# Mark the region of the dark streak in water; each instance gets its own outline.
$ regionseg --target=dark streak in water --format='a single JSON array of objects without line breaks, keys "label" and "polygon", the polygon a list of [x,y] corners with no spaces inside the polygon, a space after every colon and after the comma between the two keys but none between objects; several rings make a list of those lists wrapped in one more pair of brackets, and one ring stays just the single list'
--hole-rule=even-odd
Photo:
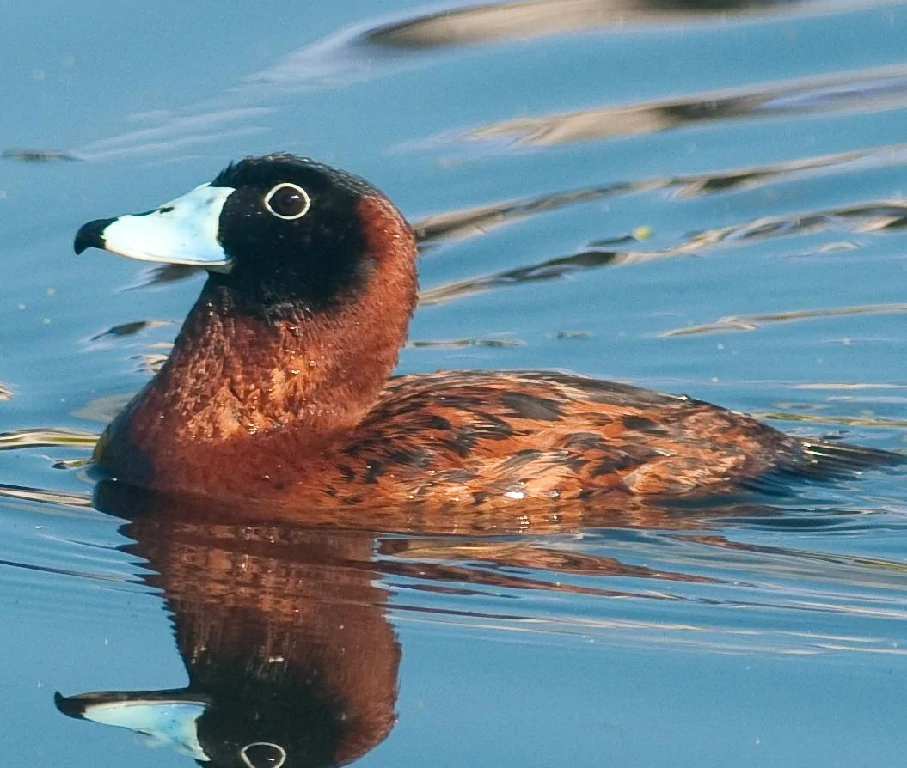
[{"label": "dark streak in water", "polygon": [[537,264],[526,266],[444,284],[420,292],[419,303],[423,306],[430,306],[446,302],[452,299],[513,285],[558,279],[575,272],[609,265],[623,261],[623,255],[614,252],[590,250],[569,256],[551,259]]},{"label": "dark streak in water", "polygon": [[788,322],[830,317],[876,314],[895,314],[907,312],[907,303],[891,303],[805,310],[794,310],[783,312],[763,314],[725,316],[711,323],[674,329],[661,333],[660,337],[670,337],[696,335],[714,332],[749,331],[756,330],[764,325],[782,322]]},{"label": "dark streak in water", "polygon": [[423,249],[435,241],[444,239],[470,237],[483,234],[495,226],[511,221],[571,206],[626,193],[655,189],[666,186],[667,182],[661,179],[649,182],[629,183],[617,183],[564,192],[558,192],[520,200],[506,201],[479,207],[427,216],[413,224],[419,243]]},{"label": "dark streak in water", "polygon": [[0,566],[5,566],[24,570],[57,575],[77,577],[94,581],[99,581],[121,583],[128,581],[124,579],[105,576],[95,573],[84,572],[68,569],[63,569],[18,562],[0,559]]},{"label": "dark streak in water", "polygon": [[183,265],[175,265],[169,264],[154,267],[145,271],[142,277],[127,290],[131,290],[148,286],[177,282],[186,279],[202,272],[202,268]]},{"label": "dark streak in water", "polygon": [[56,428],[46,428],[44,429],[20,429],[0,433],[0,451],[25,448],[44,447],[71,447],[76,446],[93,447],[98,438],[97,434],[80,430]]},{"label": "dark streak in water", "polygon": [[476,139],[496,139],[510,137],[517,142],[535,145],[553,145],[664,131],[702,122],[711,122],[735,119],[773,118],[778,116],[852,111],[869,112],[903,108],[907,103],[907,74],[902,67],[844,73],[831,77],[798,79],[787,82],[757,84],[744,88],[620,106],[612,106],[575,112],[509,120],[470,130],[466,137]]},{"label": "dark streak in water", "polygon": [[495,4],[479,4],[456,10],[447,10],[376,28],[365,35],[368,41],[390,47],[411,49],[452,47],[575,32],[595,28],[623,27],[629,24],[647,24],[688,21],[692,18],[705,20],[717,18],[724,20],[732,14],[761,14],[789,12],[801,5],[813,5],[818,3],[765,0],[536,0],[532,2],[514,2]]},{"label": "dark streak in water", "polygon": [[92,498],[87,494],[79,494],[9,484],[0,486],[0,497],[30,501],[45,504],[62,505],[83,508],[92,507]]},{"label": "dark streak in water", "polygon": [[466,338],[462,339],[420,340],[409,341],[406,346],[413,348],[456,349],[471,347],[505,348],[523,346],[524,342],[517,339],[507,338]]},{"label": "dark streak in water", "polygon": [[23,162],[38,163],[54,161],[78,161],[82,159],[65,151],[49,150],[23,149],[7,149],[0,153],[0,157],[6,159],[17,160]]},{"label": "dark streak in water", "polygon": [[91,337],[91,341],[96,341],[110,337],[119,338],[134,335],[146,329],[164,326],[171,324],[170,321],[154,320],[140,320],[113,326],[103,332]]}]

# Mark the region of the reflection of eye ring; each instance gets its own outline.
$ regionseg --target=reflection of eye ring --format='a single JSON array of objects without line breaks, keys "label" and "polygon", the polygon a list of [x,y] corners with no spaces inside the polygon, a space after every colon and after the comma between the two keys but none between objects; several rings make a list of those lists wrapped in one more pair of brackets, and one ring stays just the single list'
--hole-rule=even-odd
[{"label": "reflection of eye ring", "polygon": [[244,746],[240,751],[240,756],[244,764],[249,768],[264,768],[264,766],[253,763],[248,754],[248,751],[256,747],[268,748],[276,752],[275,759],[269,764],[268,768],[280,768],[285,764],[287,756],[286,750],[279,745],[271,742],[261,741],[257,742],[253,742]]},{"label": "reflection of eye ring", "polygon": [[268,211],[276,217],[286,220],[295,220],[305,215],[311,207],[311,199],[307,192],[300,186],[287,182],[283,182],[271,188],[264,196],[264,204]]}]

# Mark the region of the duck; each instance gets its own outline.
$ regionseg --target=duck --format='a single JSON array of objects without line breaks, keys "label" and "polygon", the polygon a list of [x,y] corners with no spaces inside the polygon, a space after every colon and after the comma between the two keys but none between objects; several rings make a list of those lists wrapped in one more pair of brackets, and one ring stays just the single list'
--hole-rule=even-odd
[{"label": "duck", "polygon": [[769,477],[815,474],[900,461],[895,453],[786,434],[750,416],[697,399],[560,371],[451,370],[393,376],[417,301],[417,238],[404,216],[376,186],[353,174],[301,156],[279,153],[232,162],[211,181],[146,212],[90,221],[79,228],[73,245],[77,254],[93,247],[138,260],[203,268],[208,274],[163,366],[104,431],[92,455],[95,468],[112,480],[161,493],[244,502],[273,502],[299,509],[390,507],[488,512],[534,504],[553,509],[579,504],[626,504],[703,498],[739,492]]}]

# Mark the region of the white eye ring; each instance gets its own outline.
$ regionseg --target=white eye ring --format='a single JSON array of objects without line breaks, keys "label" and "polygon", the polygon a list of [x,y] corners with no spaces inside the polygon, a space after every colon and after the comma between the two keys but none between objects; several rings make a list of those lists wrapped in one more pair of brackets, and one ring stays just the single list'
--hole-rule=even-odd
[{"label": "white eye ring", "polygon": [[286,750],[279,745],[271,742],[260,741],[251,743],[244,746],[240,751],[240,756],[244,764],[250,768],[255,768],[247,753],[252,747],[270,747],[276,751],[279,759],[273,763],[273,768],[282,768],[286,760],[287,755]]},{"label": "white eye ring", "polygon": [[[308,212],[311,206],[311,199],[307,192],[301,187],[295,184],[285,182],[276,185],[269,190],[264,197],[264,202],[267,209],[271,214],[278,218],[286,220],[294,220],[302,217]],[[278,212],[272,205],[272,198],[283,190],[287,190],[295,193],[303,200],[303,206],[300,211],[289,214]]]}]

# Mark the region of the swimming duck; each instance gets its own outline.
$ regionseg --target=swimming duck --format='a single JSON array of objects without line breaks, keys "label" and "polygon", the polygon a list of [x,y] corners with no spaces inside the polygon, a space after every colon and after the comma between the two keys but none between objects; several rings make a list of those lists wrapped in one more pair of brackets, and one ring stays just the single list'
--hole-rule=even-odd
[{"label": "swimming duck", "polygon": [[89,222],[79,229],[74,244],[77,254],[92,246],[139,260],[204,267],[209,275],[163,367],[106,429],[94,453],[95,464],[119,480],[153,490],[228,499],[272,500],[301,506],[436,505],[492,509],[535,501],[554,506],[586,500],[697,497],[739,489],[773,472],[810,473],[827,458],[857,466],[879,460],[884,453],[789,436],[746,415],[691,398],[577,375],[540,371],[452,371],[391,377],[417,300],[416,240],[404,217],[380,191],[361,178],[306,158],[278,153],[232,163],[209,183],[145,213]]}]

